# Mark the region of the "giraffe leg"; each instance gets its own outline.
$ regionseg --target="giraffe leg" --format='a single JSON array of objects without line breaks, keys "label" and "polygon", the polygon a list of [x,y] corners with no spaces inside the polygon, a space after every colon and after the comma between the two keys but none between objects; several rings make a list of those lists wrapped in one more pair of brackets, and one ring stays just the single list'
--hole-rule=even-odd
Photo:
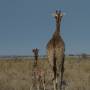
[{"label": "giraffe leg", "polygon": [[54,90],[58,90],[57,83],[57,76],[56,79],[53,80],[53,82]]},{"label": "giraffe leg", "polygon": [[43,89],[45,90],[45,78],[44,76],[43,85]]},{"label": "giraffe leg", "polygon": [[53,82],[54,90],[56,90],[55,81],[54,79]]},{"label": "giraffe leg", "polygon": [[43,90],[45,90],[45,83],[43,81]]},{"label": "giraffe leg", "polygon": [[40,86],[38,82],[37,85],[37,90],[40,90]]},{"label": "giraffe leg", "polygon": [[59,56],[58,55],[57,62],[57,76],[58,80],[57,78],[58,82],[58,90],[62,90],[62,84],[63,80],[64,68],[64,55],[63,54]]},{"label": "giraffe leg", "polygon": [[57,80],[57,76],[56,79],[56,90],[58,90],[57,83],[58,85]]}]

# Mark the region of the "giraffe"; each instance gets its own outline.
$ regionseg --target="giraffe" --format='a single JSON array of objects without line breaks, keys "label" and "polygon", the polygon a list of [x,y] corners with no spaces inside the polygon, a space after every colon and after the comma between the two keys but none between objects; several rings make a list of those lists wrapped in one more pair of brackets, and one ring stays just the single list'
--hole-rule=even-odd
[{"label": "giraffe", "polygon": [[45,90],[45,75],[44,68],[43,70],[40,66],[39,68],[38,55],[38,53],[39,49],[35,48],[31,51],[33,51],[35,57],[33,71],[32,75],[33,77],[33,86],[34,90]]},{"label": "giraffe", "polygon": [[53,76],[54,76],[52,80],[53,80],[54,90],[62,90],[62,83],[64,68],[64,57],[65,57],[64,53],[65,49],[65,45],[63,40],[60,34],[61,34],[60,31],[60,26],[63,15],[64,14],[60,11],[56,10],[56,12],[54,16],[55,16],[56,24],[56,29],[52,36],[52,37],[47,44],[47,51],[48,59],[51,69],[52,73],[53,71]]}]

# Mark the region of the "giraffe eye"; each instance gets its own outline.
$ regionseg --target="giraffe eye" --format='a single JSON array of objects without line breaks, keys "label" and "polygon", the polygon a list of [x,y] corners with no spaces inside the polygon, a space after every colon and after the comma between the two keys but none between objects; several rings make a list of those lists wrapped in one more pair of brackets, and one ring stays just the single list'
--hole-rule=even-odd
[{"label": "giraffe eye", "polygon": [[60,16],[63,16],[63,13],[61,13]]},{"label": "giraffe eye", "polygon": [[55,17],[59,16],[57,15],[56,13]]},{"label": "giraffe eye", "polygon": [[58,17],[57,13],[55,16]]}]

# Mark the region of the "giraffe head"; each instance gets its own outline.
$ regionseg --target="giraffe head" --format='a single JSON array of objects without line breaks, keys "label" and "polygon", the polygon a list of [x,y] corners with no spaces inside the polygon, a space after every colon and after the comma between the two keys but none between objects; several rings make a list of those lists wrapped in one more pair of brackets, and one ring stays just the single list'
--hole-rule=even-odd
[{"label": "giraffe head", "polygon": [[54,15],[56,22],[56,23],[60,23],[62,18],[64,14],[59,10],[60,11],[56,10],[56,13]]},{"label": "giraffe head", "polygon": [[38,48],[34,48],[33,50],[32,48],[32,52],[33,52],[35,56],[38,56],[39,49]]},{"label": "giraffe head", "polygon": [[34,54],[35,61],[34,64],[36,67],[38,60],[38,55],[39,49],[38,48],[34,48],[33,50],[32,48],[32,51]]}]

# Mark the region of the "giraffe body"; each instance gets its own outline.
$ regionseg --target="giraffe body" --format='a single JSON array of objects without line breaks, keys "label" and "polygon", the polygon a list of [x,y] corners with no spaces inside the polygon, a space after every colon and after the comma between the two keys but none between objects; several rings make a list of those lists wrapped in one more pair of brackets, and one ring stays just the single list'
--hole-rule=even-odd
[{"label": "giraffe body", "polygon": [[45,75],[44,70],[38,67],[35,67],[33,70],[33,76],[32,74],[33,78],[33,89],[36,90],[45,90]]}]

